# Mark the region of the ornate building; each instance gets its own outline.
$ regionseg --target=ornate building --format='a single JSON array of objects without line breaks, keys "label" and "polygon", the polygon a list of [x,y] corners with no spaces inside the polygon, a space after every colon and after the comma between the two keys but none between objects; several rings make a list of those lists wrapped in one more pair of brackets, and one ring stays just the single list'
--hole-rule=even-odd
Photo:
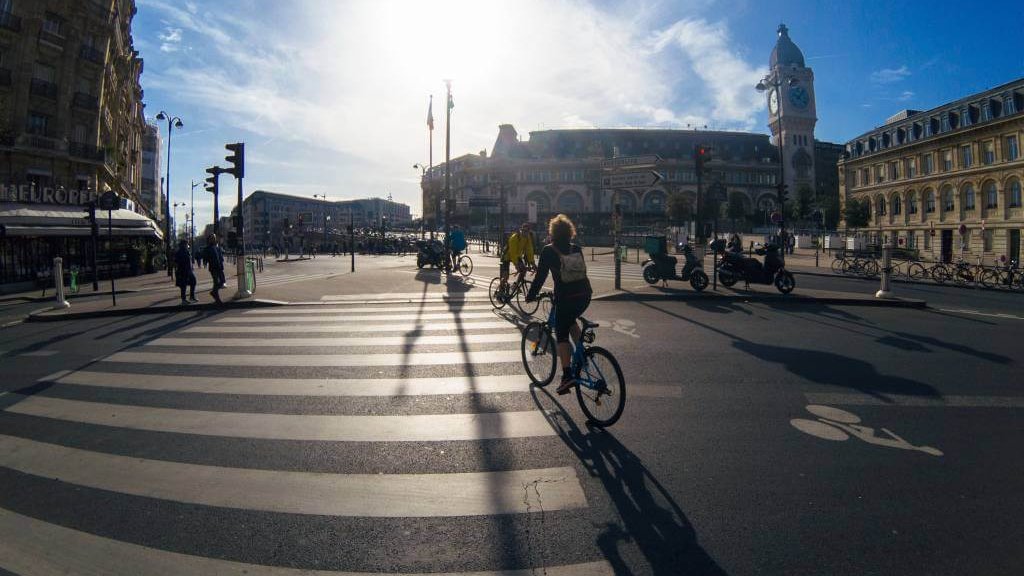
[{"label": "ornate building", "polygon": [[[54,256],[61,255],[79,265],[84,258],[90,229],[81,207],[108,190],[116,192],[121,199],[121,209],[114,212],[114,236],[121,236],[120,245],[133,253],[140,251],[139,240],[159,238],[159,231],[150,218],[157,216],[141,193],[142,137],[146,126],[139,80],[144,66],[132,43],[131,24],[136,11],[135,0],[4,0],[0,2],[0,174],[0,233],[0,283],[35,278],[38,270],[45,270]],[[131,258],[124,270],[139,268]]]},{"label": "ornate building", "polygon": [[778,38],[769,60],[770,70],[769,79],[772,85],[766,92],[769,115],[769,124],[776,146],[781,140],[785,167],[784,177],[792,198],[805,189],[815,192],[815,144],[814,129],[817,121],[813,71],[805,65],[804,55],[788,36],[788,28],[781,23],[778,29]]},{"label": "ornate building", "polygon": [[846,158],[840,162],[840,198],[844,204],[853,197],[870,205],[870,235],[876,243],[884,237],[895,239],[898,245],[922,251],[925,256],[947,261],[960,254],[972,261],[979,257],[990,263],[1000,256],[1019,260],[1021,256],[1021,230],[1024,226],[1021,189],[1024,178],[1024,159],[1021,154],[1021,140],[1024,136],[1024,78],[926,111],[906,110],[886,120],[885,124],[846,143]]}]

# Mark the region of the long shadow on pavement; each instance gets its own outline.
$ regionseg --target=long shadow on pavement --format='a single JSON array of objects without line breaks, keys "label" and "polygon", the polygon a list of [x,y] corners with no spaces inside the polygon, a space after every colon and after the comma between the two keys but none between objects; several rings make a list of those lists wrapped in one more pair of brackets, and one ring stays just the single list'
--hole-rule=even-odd
[{"label": "long shadow on pavement", "polygon": [[[622,542],[630,542],[639,549],[653,574],[722,575],[727,574],[700,545],[694,527],[669,492],[636,455],[618,440],[611,431],[596,429],[581,430],[561,405],[546,391],[531,385],[531,394],[535,403],[559,437],[573,452],[591,476],[598,479],[614,505],[621,523],[608,522],[597,538],[598,547],[617,575],[634,574],[619,551]],[[559,408],[550,409],[543,404],[550,404]],[[647,573],[647,568],[640,568],[641,573]],[[547,399],[542,404],[540,394]]]}]

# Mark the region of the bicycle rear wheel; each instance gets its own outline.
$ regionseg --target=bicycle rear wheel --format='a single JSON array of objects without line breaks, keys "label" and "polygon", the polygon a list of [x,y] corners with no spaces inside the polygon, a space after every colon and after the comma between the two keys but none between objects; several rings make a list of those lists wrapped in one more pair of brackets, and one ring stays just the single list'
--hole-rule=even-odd
[{"label": "bicycle rear wheel", "polygon": [[620,418],[624,408],[625,398],[625,381],[619,364],[611,353],[601,347],[591,347],[586,350],[585,355],[586,361],[578,376],[579,381],[576,386],[577,398],[581,408],[591,424],[600,427],[611,426]]},{"label": "bicycle rear wheel", "polygon": [[879,267],[876,261],[872,259],[864,259],[862,267],[864,277],[872,278],[877,277],[879,273]]},{"label": "bicycle rear wheel", "polygon": [[522,361],[528,376],[535,385],[543,387],[551,382],[555,373],[557,361],[557,345],[549,328],[541,322],[530,322],[523,331],[521,342]]},{"label": "bicycle rear wheel", "polygon": [[460,274],[464,277],[468,277],[472,274],[473,268],[473,263],[470,257],[466,255],[464,255],[459,258],[458,263],[458,270]]},{"label": "bicycle rear wheel", "polygon": [[948,267],[941,265],[937,265],[931,269],[931,276],[936,283],[940,284],[944,284],[952,280],[952,275]]},{"label": "bicycle rear wheel", "polygon": [[834,274],[840,274],[844,273],[844,266],[845,260],[841,259],[835,259],[831,264],[831,269]]},{"label": "bicycle rear wheel", "polygon": [[925,268],[921,264],[917,263],[913,263],[908,266],[907,275],[910,279],[915,280],[921,280],[927,277],[927,274]]}]

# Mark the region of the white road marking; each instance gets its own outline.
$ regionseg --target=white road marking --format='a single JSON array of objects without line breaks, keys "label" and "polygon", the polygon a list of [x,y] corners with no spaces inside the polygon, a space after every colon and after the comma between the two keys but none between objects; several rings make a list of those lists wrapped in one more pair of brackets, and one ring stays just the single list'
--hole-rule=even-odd
[{"label": "white road marking", "polygon": [[[495,321],[485,322],[476,321],[453,323],[431,322],[426,324],[411,322],[400,324],[363,324],[341,323],[322,325],[276,325],[271,328],[274,333],[319,333],[372,332],[376,333],[393,332],[452,331],[459,333],[465,333],[475,330],[480,330],[502,328],[508,328],[512,325],[506,321]],[[182,330],[188,333],[242,333],[251,334],[255,328],[250,326],[236,326],[214,325],[212,326],[198,326]]]},{"label": "white road marking", "polygon": [[1014,315],[1006,313],[984,313],[979,311],[963,309],[939,309],[940,311],[954,313],[973,315],[998,318],[1020,320],[1024,320],[1024,317]]},{"label": "white road marking", "polygon": [[433,299],[445,301],[486,300],[490,297],[485,293],[478,294],[429,292],[406,292],[404,293],[374,293],[362,294],[328,295],[321,296],[321,301],[341,302],[350,301],[366,301],[385,300],[408,299],[419,301]]},{"label": "white road marking", "polygon": [[809,404],[820,405],[850,405],[883,406],[930,407],[991,408],[1024,408],[1024,397],[1003,396],[953,395],[937,397],[885,394],[883,398],[866,394],[828,393],[813,393],[807,392],[805,396]]},{"label": "white road marking", "polygon": [[[372,573],[359,573],[301,569],[251,564],[184,554],[123,542],[52,524],[0,508],[0,567],[24,576],[53,576],[71,574],[93,575],[117,573],[130,575],[157,574],[168,576],[191,576],[199,574],[215,574],[223,576],[377,576]],[[531,569],[453,574],[389,574],[393,576],[533,576],[539,572],[551,576],[613,576],[614,572],[606,561],[570,565],[538,567]]]},{"label": "white road marking", "polygon": [[19,356],[28,357],[45,357],[55,355],[60,352],[56,350],[38,350],[36,351],[28,352],[19,354]]},{"label": "white road marking", "polygon": [[333,314],[381,312],[457,312],[467,310],[490,310],[494,308],[490,304],[468,305],[457,304],[456,306],[431,306],[418,308],[414,304],[398,307],[374,307],[357,305],[344,308],[328,306],[320,306],[316,308],[301,308],[289,307],[254,309],[245,311],[242,315],[278,315],[301,314],[313,314],[318,315]]},{"label": "white road marking", "polygon": [[[82,371],[72,372],[66,371],[41,379],[41,382],[142,390],[218,394],[284,395],[305,396],[403,396],[507,393],[507,392],[529,392],[528,379],[523,375],[438,378],[404,378],[330,379],[213,377]],[[630,393],[643,394],[630,387]]]},{"label": "white road marking", "polygon": [[491,472],[420,474],[336,474],[220,467],[138,458],[94,452],[8,436],[0,435],[0,465],[28,474],[108,491],[178,502],[257,511],[350,517],[437,517],[527,513],[586,507],[586,499],[573,467]]},{"label": "white road marking", "polygon": [[253,338],[188,338],[164,337],[148,342],[146,346],[213,347],[346,347],[409,346],[500,343],[511,342],[520,342],[522,336],[517,332],[511,333],[419,336],[399,336],[334,338],[271,338],[267,339]]},{"label": "white road marking", "polygon": [[268,317],[254,317],[250,316],[228,317],[215,320],[216,323],[242,323],[253,324],[276,323],[328,322],[333,321],[337,322],[372,321],[417,321],[467,319],[494,318],[495,314],[491,312],[476,312],[462,313],[455,311],[448,313],[405,314],[355,316],[326,314],[313,317],[303,316]]},{"label": "white road marking", "polygon": [[59,420],[131,429],[211,436],[284,440],[355,442],[418,442],[475,440],[550,436],[556,434],[539,411],[481,413],[477,414],[397,415],[370,416],[358,415],[309,415],[224,412],[145,407],[70,400],[39,396],[31,396],[8,408],[7,412]]},{"label": "white road marking", "polygon": [[105,358],[102,362],[111,362],[176,365],[185,366],[195,365],[212,366],[242,366],[254,368],[264,366],[327,367],[384,366],[405,366],[488,364],[521,362],[521,355],[519,350],[502,350],[498,351],[476,351],[460,352],[395,354],[305,354],[295,355],[277,354],[271,355],[261,354],[243,355],[176,353],[119,352]]}]

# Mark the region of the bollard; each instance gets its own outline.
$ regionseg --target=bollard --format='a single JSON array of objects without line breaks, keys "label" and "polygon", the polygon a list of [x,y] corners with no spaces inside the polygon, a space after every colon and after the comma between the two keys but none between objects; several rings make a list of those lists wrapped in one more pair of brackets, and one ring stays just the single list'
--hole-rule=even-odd
[{"label": "bollard", "polygon": [[60,309],[70,307],[70,303],[65,298],[63,279],[62,259],[59,257],[55,257],[53,264],[54,275],[55,295],[55,303],[52,309]]},{"label": "bollard", "polygon": [[891,288],[891,280],[892,264],[891,260],[892,252],[892,243],[886,242],[883,246],[882,250],[883,258],[883,262],[881,274],[881,284],[880,289],[875,293],[876,298],[890,298],[894,297]]}]

